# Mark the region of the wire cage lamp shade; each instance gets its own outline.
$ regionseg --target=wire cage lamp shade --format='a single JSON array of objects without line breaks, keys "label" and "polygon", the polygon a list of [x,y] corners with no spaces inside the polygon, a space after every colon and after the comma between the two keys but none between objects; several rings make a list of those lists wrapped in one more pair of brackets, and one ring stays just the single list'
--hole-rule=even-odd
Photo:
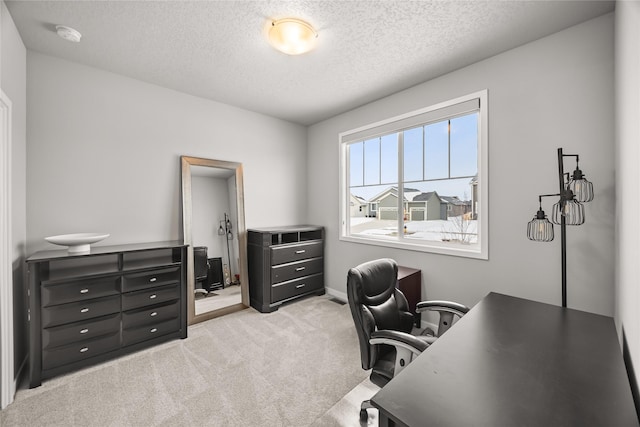
[{"label": "wire cage lamp shade", "polygon": [[547,218],[544,211],[541,208],[537,213],[535,217],[528,223],[527,228],[527,235],[529,240],[543,242],[551,242],[554,238],[554,230],[553,225]]},{"label": "wire cage lamp shade", "polygon": [[567,187],[568,190],[571,190],[575,197],[578,202],[588,202],[593,200],[594,196],[593,188],[593,184],[584,177],[584,175],[580,169],[576,167],[576,169],[573,173],[572,177],[569,181]]},{"label": "wire cage lamp shade", "polygon": [[584,206],[573,198],[568,200],[562,199],[560,201],[553,205],[552,218],[553,223],[560,225],[562,224],[562,217],[564,217],[565,223],[567,225],[582,225],[585,221]]},{"label": "wire cage lamp shade", "polygon": [[224,215],[225,219],[220,221],[219,227],[217,233],[218,235],[222,236],[226,236],[227,240],[233,240],[233,227],[229,216],[225,213]]}]

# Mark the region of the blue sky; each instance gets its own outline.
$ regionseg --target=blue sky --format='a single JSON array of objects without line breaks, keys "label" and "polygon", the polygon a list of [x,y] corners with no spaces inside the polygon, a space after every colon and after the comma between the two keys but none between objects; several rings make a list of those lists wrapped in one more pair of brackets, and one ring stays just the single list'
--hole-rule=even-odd
[{"label": "blue sky", "polygon": [[[477,174],[477,127],[478,117],[477,112],[451,119],[451,142],[449,155],[448,132],[448,120],[404,131],[404,171],[405,187],[415,188],[425,192],[436,191],[443,196],[457,196],[468,201],[471,197],[468,177]],[[350,183],[351,193],[367,199],[383,191],[390,186],[396,186],[398,174],[397,134],[394,134],[350,145]],[[448,179],[449,176],[465,178]],[[423,132],[425,142],[423,147]]]}]

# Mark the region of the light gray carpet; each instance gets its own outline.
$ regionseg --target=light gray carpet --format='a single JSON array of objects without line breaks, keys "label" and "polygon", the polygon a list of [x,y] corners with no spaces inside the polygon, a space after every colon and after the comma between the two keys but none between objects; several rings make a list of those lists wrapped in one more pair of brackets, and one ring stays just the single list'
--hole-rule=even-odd
[{"label": "light gray carpet", "polygon": [[[325,425],[325,420],[331,420],[332,426],[341,424],[336,408],[344,410],[344,397],[366,379],[368,372],[361,370],[357,338],[348,306],[339,304],[324,296],[309,298],[283,306],[277,312],[264,314],[248,309],[190,327],[188,339],[174,341],[96,366],[45,381],[40,388],[19,390],[13,403],[0,413],[0,426],[292,426]],[[344,425],[357,423],[360,396],[352,404],[354,410],[348,409]],[[373,393],[365,387],[365,396]]]}]

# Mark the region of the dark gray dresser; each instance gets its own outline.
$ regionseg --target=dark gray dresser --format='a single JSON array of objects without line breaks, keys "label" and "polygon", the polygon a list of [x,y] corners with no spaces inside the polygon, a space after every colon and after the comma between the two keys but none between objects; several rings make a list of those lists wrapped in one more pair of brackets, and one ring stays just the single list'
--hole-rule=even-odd
[{"label": "dark gray dresser", "polygon": [[178,241],[93,247],[90,254],[69,254],[64,250],[38,252],[27,259],[28,278],[30,347],[29,360],[30,388],[38,387],[43,379],[113,358],[176,338],[187,338],[186,309],[186,246]]},{"label": "dark gray dresser", "polygon": [[251,306],[261,312],[271,312],[277,310],[282,303],[312,294],[321,295],[325,293],[323,269],[324,261],[324,227],[303,225],[276,228],[248,229],[248,261],[250,300]]}]

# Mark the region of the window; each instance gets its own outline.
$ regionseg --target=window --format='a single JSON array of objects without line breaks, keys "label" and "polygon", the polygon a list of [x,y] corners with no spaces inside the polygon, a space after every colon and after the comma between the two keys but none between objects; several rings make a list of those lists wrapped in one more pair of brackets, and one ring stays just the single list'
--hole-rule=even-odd
[{"label": "window", "polygon": [[[488,143],[487,118],[487,90],[339,134],[341,177],[340,182],[341,240],[484,259],[488,259],[487,176]],[[349,200],[361,200],[362,210],[356,215],[349,208]]]}]

